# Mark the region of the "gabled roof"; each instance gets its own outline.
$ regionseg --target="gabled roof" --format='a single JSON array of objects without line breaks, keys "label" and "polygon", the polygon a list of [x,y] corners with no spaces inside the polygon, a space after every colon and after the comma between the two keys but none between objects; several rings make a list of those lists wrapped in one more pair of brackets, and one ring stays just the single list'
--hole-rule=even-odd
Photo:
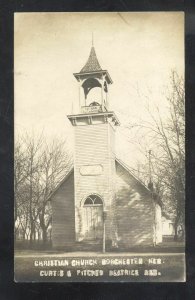
[{"label": "gabled roof", "polygon": [[163,218],[172,222],[173,222],[173,220],[174,218],[170,216],[168,216],[166,212],[162,211],[162,216]]},{"label": "gabled roof", "polygon": [[85,65],[81,70],[80,73],[87,73],[92,72],[101,71],[102,69],[98,61],[95,50],[94,46],[92,46],[91,49],[89,57]]},{"label": "gabled roof", "polygon": [[47,201],[50,201],[52,196],[55,194],[60,187],[69,177],[73,172],[74,171],[74,167],[72,166],[65,176],[59,183],[53,191],[51,191],[50,195],[48,197]]},{"label": "gabled roof", "polygon": [[[147,186],[138,178],[132,173],[127,165],[119,159],[117,158],[115,158],[115,162],[117,163],[123,168],[133,177],[134,177],[135,180],[140,183],[142,187],[149,193],[151,193],[151,192]],[[57,186],[51,193],[48,198],[48,201],[52,199],[51,198],[56,192],[60,187],[69,177],[73,172],[74,171],[74,167],[72,166],[69,171],[62,180]],[[161,206],[162,206],[162,202],[157,199],[153,199]]]},{"label": "gabled roof", "polygon": [[133,178],[143,186],[141,187],[143,187],[149,192],[151,192],[149,188],[142,182],[144,181],[142,181],[132,173],[129,167],[121,160],[117,158],[114,160],[121,166],[133,177],[135,177]]},{"label": "gabled roof", "polygon": [[162,201],[161,200],[154,191],[153,194],[150,189],[137,177],[133,174],[127,165],[119,159],[116,158],[115,161],[127,171],[137,182],[139,182],[140,185],[150,194],[154,201],[162,207],[163,205]]},{"label": "gabled roof", "polygon": [[[115,162],[116,162],[126,170],[130,175],[134,177],[136,181],[138,181],[149,193],[150,191],[147,186],[132,173],[125,163],[124,163],[120,160],[116,158],[115,157]],[[50,194],[48,198],[49,201],[51,198],[56,192],[60,187],[69,177],[73,172],[74,170],[74,168],[73,165],[62,180]]]}]

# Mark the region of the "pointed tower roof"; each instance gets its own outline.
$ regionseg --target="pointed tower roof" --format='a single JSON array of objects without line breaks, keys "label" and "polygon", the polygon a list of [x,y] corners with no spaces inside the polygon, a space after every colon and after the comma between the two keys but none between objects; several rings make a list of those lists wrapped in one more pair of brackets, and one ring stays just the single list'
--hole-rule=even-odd
[{"label": "pointed tower roof", "polygon": [[94,46],[92,46],[91,49],[89,57],[85,65],[81,70],[80,73],[87,73],[92,72],[101,71],[102,69],[98,61],[95,50]]},{"label": "pointed tower roof", "polygon": [[112,84],[113,82],[107,70],[101,68],[101,67],[97,58],[95,50],[93,43],[93,38],[92,40],[92,45],[89,57],[86,63],[79,73],[73,73],[73,74],[78,81],[85,79],[88,77],[93,76],[100,76],[104,75],[106,80],[108,84]]}]

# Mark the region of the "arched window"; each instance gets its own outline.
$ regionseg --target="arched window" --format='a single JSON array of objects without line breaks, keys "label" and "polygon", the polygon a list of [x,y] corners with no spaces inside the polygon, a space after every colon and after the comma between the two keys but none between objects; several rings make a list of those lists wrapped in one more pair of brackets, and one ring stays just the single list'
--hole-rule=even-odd
[{"label": "arched window", "polygon": [[102,200],[99,196],[95,195],[91,195],[87,197],[84,203],[84,206],[102,206],[103,204]]}]

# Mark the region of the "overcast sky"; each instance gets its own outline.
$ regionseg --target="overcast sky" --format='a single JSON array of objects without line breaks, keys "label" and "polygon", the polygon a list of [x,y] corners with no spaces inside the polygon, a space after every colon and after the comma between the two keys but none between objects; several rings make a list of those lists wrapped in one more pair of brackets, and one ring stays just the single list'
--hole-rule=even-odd
[{"label": "overcast sky", "polygon": [[[151,90],[151,105],[158,104],[166,112],[166,104],[162,95],[163,89],[169,82],[170,73],[173,68],[180,74],[184,74],[184,14],[176,12],[154,13],[15,13],[15,20],[15,128],[16,134],[25,130],[31,132],[33,129],[36,134],[44,129],[44,134],[50,138],[54,136],[71,137],[71,127],[66,115],[71,113],[73,102],[78,104],[78,84],[73,75],[74,72],[79,72],[86,62],[88,58],[91,46],[91,37],[93,31],[95,50],[102,69],[107,69],[113,81],[109,91],[110,107],[115,111],[123,126],[128,119],[133,120],[145,116],[144,99],[137,94],[137,89],[144,94]],[[118,139],[124,139],[124,143],[118,142],[118,150],[125,153],[125,136],[119,135]]]}]

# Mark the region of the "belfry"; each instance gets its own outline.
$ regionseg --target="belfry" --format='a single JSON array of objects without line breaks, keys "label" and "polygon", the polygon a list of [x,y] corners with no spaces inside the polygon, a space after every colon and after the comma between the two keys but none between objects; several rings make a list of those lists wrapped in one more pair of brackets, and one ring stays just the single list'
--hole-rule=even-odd
[{"label": "belfry", "polygon": [[52,193],[50,197],[52,206],[52,243],[55,248],[61,248],[72,247],[73,250],[78,244],[87,246],[92,243],[101,245],[103,240],[113,247],[131,248],[137,245],[150,245],[159,243],[162,239],[161,220],[161,204],[157,200],[152,198],[150,190],[137,178],[133,175],[126,164],[116,157],[115,153],[115,131],[120,124],[115,114],[110,108],[108,91],[113,82],[107,70],[102,69],[96,55],[95,49],[92,43],[88,60],[80,72],[73,74],[77,81],[79,88],[78,106],[79,108],[77,112],[67,116],[73,127],[75,144],[74,147],[74,165],[71,170],[65,177],[56,189]]}]

